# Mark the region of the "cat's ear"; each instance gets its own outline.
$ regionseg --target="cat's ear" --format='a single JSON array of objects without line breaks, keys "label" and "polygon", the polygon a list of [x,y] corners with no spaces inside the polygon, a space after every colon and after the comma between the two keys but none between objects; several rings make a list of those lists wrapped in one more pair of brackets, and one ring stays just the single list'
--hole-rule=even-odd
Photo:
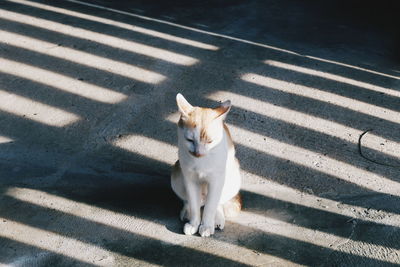
[{"label": "cat's ear", "polygon": [[232,101],[228,100],[221,103],[220,107],[214,109],[217,113],[217,118],[224,120],[226,117],[231,108],[231,102]]},{"label": "cat's ear", "polygon": [[176,97],[176,99],[177,105],[182,116],[186,118],[189,117],[189,113],[193,110],[193,106],[184,98],[182,94],[178,93]]}]

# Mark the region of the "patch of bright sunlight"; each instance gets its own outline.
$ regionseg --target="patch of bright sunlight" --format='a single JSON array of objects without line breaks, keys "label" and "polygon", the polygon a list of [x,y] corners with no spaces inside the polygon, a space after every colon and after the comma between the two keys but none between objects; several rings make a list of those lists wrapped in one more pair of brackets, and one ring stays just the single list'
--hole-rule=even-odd
[{"label": "patch of bright sunlight", "polygon": [[41,123],[52,126],[58,127],[62,127],[75,122],[80,119],[80,117],[72,113],[35,101],[34,100],[0,90],[0,110],[28,119]]},{"label": "patch of bright sunlight", "polygon": [[[0,224],[4,227],[0,227],[0,236],[25,244],[63,255],[76,260],[90,264],[96,263],[96,265],[103,266],[108,266],[113,265],[115,255],[107,250],[101,248],[97,246],[93,245],[49,231],[43,230],[14,221],[7,218],[0,218]],[[104,260],[98,261],[99,258]]]},{"label": "patch of bright sunlight", "polygon": [[280,80],[251,73],[242,75],[241,79],[247,82],[276,90],[283,92],[301,96],[332,104],[358,112],[396,123],[400,123],[400,113],[392,110],[380,107],[346,97],[305,86]]},{"label": "patch of bright sunlight", "polygon": [[0,144],[9,143],[14,141],[14,140],[4,136],[0,136]]},{"label": "patch of bright sunlight", "polygon": [[119,49],[153,58],[162,60],[180,65],[191,66],[199,61],[195,58],[172,52],[167,50],[146,45],[100,33],[55,22],[52,21],[18,13],[7,11],[0,11],[0,16],[12,21],[19,23],[23,23],[23,21],[29,22],[25,24],[37,27],[70,36],[92,41],[117,49]]},{"label": "patch of bright sunlight", "polygon": [[20,77],[49,86],[53,87],[60,90],[89,99],[105,103],[114,104],[124,100],[128,97],[121,93],[117,92],[76,79],[37,67],[35,67],[25,64],[5,59],[1,59],[1,62],[4,63],[1,72],[7,73],[16,76]]},{"label": "patch of bright sunlight", "polygon": [[220,49],[216,46],[184,38],[179,37],[169,34],[129,24],[120,22],[113,20],[96,16],[86,14],[62,8],[59,8],[48,5],[27,1],[21,0],[7,0],[10,2],[18,3],[38,8],[45,10],[52,11],[71,16],[88,20],[118,27],[124,29],[144,34],[166,40],[202,49],[211,50],[217,50]]},{"label": "patch of bright sunlight", "polygon": [[139,135],[128,135],[121,138],[116,139],[113,141],[113,145],[127,151],[142,155],[148,158],[163,162],[171,165],[174,164],[177,158],[177,147],[170,144],[147,137]]},{"label": "patch of bright sunlight", "polygon": [[0,42],[11,45],[31,51],[37,52],[57,58],[80,64],[95,69],[99,69],[111,73],[133,79],[139,81],[152,84],[156,84],[164,80],[166,77],[158,73],[128,64],[98,56],[88,53],[69,48],[63,47],[55,43],[46,42],[35,38],[27,37],[23,35],[8,32],[0,30],[1,39]]},{"label": "patch of bright sunlight", "polygon": [[[170,231],[166,231],[165,225],[157,223],[137,217],[133,217],[102,208],[92,206],[65,198],[37,190],[32,189],[20,188],[9,188],[5,194],[17,200],[50,209],[59,211],[63,213],[78,217],[92,222],[110,227],[136,235],[166,242],[170,244],[179,245],[184,242],[184,246],[202,252],[242,263],[255,262],[254,255],[254,250],[217,240],[212,240],[212,246],[220,248],[218,250],[212,249],[208,249],[207,246],[198,246],[196,242],[192,244],[187,242],[187,236],[181,234],[177,234]],[[260,253],[258,260],[260,264],[267,259],[274,259],[275,257],[271,255]],[[15,238],[25,240],[28,237],[15,234]],[[280,259],[279,262],[285,262]],[[176,212],[178,217],[179,211]]]},{"label": "patch of bright sunlight", "polygon": [[[274,235],[278,235],[286,238],[290,240],[296,240],[302,242],[337,251],[378,260],[383,262],[398,263],[398,258],[396,255],[400,255],[400,250],[392,248],[394,252],[392,257],[386,257],[382,259],[381,255],[386,255],[387,247],[364,242],[360,241],[352,240],[352,246],[341,246],[348,242],[350,237],[340,237],[336,235],[314,229],[310,229],[280,220],[269,217],[248,212],[242,211],[242,217],[247,218],[249,220],[244,220],[238,224],[248,227],[251,222],[254,230],[257,230]],[[365,254],[365,251],[371,251],[375,251],[378,253],[373,253]],[[263,223],[256,224],[254,221]]]},{"label": "patch of bright sunlight", "polygon": [[277,61],[271,60],[265,60],[265,64],[279,68],[297,72],[311,75],[343,83],[359,87],[368,89],[373,91],[378,92],[397,97],[400,97],[400,91],[395,90],[374,85],[365,82],[359,81],[338,75],[333,74],[312,69],[298,66]]},{"label": "patch of bright sunlight", "polygon": [[[320,118],[315,116],[300,112],[287,108],[271,104],[267,102],[226,91],[212,93],[208,98],[217,101],[224,99],[230,99],[234,105],[243,109],[271,118],[312,130],[320,133],[339,138],[346,141],[354,144],[358,144],[358,139],[361,132],[360,130],[338,123]],[[382,156],[387,155],[400,158],[400,143],[385,139],[376,135],[372,132],[369,132],[367,137],[363,143],[363,147],[374,149],[382,154]],[[385,146],[381,145],[384,141]]]},{"label": "patch of bright sunlight", "polygon": [[400,196],[400,183],[394,181],[364,169],[358,168],[349,163],[343,162],[303,148],[282,142],[272,138],[251,132],[233,125],[229,125],[235,142],[264,154],[271,155],[284,161],[290,160],[292,162],[299,165],[357,185],[364,188],[377,192]]}]

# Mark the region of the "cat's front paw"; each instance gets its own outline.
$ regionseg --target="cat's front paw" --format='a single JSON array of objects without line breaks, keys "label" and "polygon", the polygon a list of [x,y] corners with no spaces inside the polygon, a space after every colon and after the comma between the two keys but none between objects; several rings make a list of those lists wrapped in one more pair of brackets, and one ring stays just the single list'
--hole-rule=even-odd
[{"label": "cat's front paw", "polygon": [[214,234],[215,229],[214,226],[212,226],[200,225],[199,229],[199,233],[201,237],[208,237]]},{"label": "cat's front paw", "polygon": [[187,223],[186,223],[183,230],[185,235],[195,235],[193,234],[197,233],[199,227],[198,225],[196,226],[191,225],[193,224]]}]

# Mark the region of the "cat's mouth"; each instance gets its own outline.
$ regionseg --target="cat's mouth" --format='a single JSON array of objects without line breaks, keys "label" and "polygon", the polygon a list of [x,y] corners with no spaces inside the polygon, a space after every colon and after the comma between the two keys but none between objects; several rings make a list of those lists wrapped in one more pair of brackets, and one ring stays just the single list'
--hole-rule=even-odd
[{"label": "cat's mouth", "polygon": [[202,154],[194,152],[189,151],[192,156],[199,158],[200,157],[202,157],[206,154]]}]

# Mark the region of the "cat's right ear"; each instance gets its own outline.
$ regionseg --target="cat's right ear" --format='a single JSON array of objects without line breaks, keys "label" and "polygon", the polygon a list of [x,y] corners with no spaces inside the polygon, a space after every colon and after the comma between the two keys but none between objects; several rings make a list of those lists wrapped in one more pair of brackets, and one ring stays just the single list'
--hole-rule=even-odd
[{"label": "cat's right ear", "polygon": [[181,114],[184,118],[188,118],[189,117],[189,113],[193,110],[193,106],[184,98],[182,94],[178,93],[176,97],[176,99],[177,105]]}]

